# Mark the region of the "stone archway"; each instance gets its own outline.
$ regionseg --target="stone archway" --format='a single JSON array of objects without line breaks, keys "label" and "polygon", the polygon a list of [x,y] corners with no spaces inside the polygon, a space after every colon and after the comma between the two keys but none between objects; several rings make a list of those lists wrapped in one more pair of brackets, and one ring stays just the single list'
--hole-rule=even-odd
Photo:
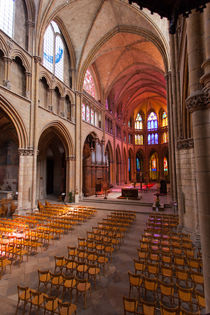
[{"label": "stone archway", "polygon": [[61,194],[69,192],[69,188],[67,184],[69,175],[67,169],[67,158],[69,155],[67,143],[65,138],[61,134],[56,127],[52,126],[44,130],[39,140],[38,149],[39,153],[37,159],[37,199],[43,200],[48,197],[55,199],[60,198]]},{"label": "stone archway", "polygon": [[6,197],[10,195],[14,196],[17,191],[18,193],[18,184],[19,162],[19,156],[18,152],[19,142],[17,132],[15,127],[13,123],[7,114],[0,107],[0,131],[1,129],[0,138],[0,195],[0,199]]}]

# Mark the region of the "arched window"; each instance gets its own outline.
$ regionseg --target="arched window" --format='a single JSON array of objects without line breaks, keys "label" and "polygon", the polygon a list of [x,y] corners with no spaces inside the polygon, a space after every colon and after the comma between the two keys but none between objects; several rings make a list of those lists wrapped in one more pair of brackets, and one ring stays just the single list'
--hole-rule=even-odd
[{"label": "arched window", "polygon": [[148,118],[147,125],[148,130],[154,130],[158,128],[158,126],[157,115],[153,112],[151,112]]},{"label": "arched window", "polygon": [[138,145],[143,145],[143,135],[135,135],[135,144]]},{"label": "arched window", "polygon": [[162,139],[162,143],[167,143],[168,141],[168,134],[169,133],[165,132],[164,131]]},{"label": "arched window", "polygon": [[96,98],[96,93],[95,86],[93,78],[89,69],[87,69],[85,76],[83,85],[83,89],[93,97]]},{"label": "arched window", "polygon": [[158,144],[158,133],[151,133],[153,134],[148,134],[148,145],[154,144]]},{"label": "arched window", "polygon": [[166,157],[164,157],[164,174],[167,175],[168,173],[168,162]]},{"label": "arched window", "polygon": [[163,112],[162,117],[162,127],[164,127],[168,126],[168,120],[166,112]]},{"label": "arched window", "polygon": [[89,122],[90,122],[90,108],[87,104],[86,109],[86,121]]},{"label": "arched window", "polygon": [[140,162],[138,156],[136,159],[136,168],[137,172],[140,172],[141,168],[140,170]]},{"label": "arched window", "polygon": [[85,104],[82,104],[82,120],[86,120],[86,108]]},{"label": "arched window", "polygon": [[157,153],[153,153],[150,159],[150,179],[153,180],[157,180],[158,174],[158,157]]},{"label": "arched window", "polygon": [[60,30],[57,24],[53,21],[52,21],[47,28],[45,32],[44,39],[43,60],[43,65],[57,77],[61,80],[63,81],[64,77],[64,44]]},{"label": "arched window", "polygon": [[14,0],[0,0],[0,29],[5,32],[8,36],[13,37],[14,20],[15,2]]},{"label": "arched window", "polygon": [[135,121],[135,129],[140,130],[144,129],[143,128],[143,124],[142,117],[140,114],[141,113],[138,113]]},{"label": "arched window", "polygon": [[91,109],[91,124],[94,125],[94,111],[95,110]]}]

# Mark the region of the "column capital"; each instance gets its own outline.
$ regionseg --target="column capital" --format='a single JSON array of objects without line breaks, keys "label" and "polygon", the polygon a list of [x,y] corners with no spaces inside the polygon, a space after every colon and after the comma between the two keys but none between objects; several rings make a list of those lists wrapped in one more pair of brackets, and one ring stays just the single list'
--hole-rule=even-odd
[{"label": "column capital", "polygon": [[19,148],[18,150],[19,156],[33,156],[35,153],[34,149],[32,148]]},{"label": "column capital", "polygon": [[35,64],[36,63],[41,63],[41,57],[39,56],[33,56]]},{"label": "column capital", "polygon": [[194,148],[194,140],[191,138],[186,139],[180,138],[177,141],[177,148],[178,150],[189,149]]},{"label": "column capital", "polygon": [[201,90],[195,92],[186,99],[186,106],[189,112],[191,112],[191,113],[195,111],[206,109],[210,106],[209,97],[208,93],[205,92]]},{"label": "column capital", "polygon": [[74,155],[69,155],[71,156],[66,156],[66,161],[76,161],[76,156]]}]

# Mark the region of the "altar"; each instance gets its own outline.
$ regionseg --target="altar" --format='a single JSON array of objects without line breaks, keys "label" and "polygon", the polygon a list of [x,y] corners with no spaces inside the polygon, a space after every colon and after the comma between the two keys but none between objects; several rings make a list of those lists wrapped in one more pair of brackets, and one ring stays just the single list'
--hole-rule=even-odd
[{"label": "altar", "polygon": [[128,199],[137,200],[142,199],[139,196],[138,189],[136,188],[122,188],[121,191],[121,196],[118,198],[123,199]]}]

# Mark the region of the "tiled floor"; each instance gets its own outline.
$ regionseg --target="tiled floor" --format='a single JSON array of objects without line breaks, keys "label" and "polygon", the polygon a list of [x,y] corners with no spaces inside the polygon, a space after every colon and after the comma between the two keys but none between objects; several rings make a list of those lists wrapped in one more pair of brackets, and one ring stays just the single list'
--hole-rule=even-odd
[{"label": "tiled floor", "polygon": [[[107,210],[117,209],[122,210],[137,210],[136,220],[127,233],[123,244],[120,249],[113,253],[113,258],[106,271],[104,276],[97,280],[97,287],[92,289],[91,298],[88,298],[87,309],[83,310],[83,300],[78,299],[78,314],[85,315],[119,315],[123,314],[123,306],[122,299],[123,295],[127,295],[129,286],[128,281],[128,270],[133,271],[133,258],[137,256],[136,248],[138,247],[140,237],[145,227],[145,222],[151,209],[135,205],[136,206],[126,205],[122,202],[121,207],[117,205],[97,203],[96,206],[100,207],[95,216],[86,222],[75,227],[73,231],[66,235],[49,246],[47,250],[41,252],[34,256],[29,257],[28,262],[24,262],[19,266],[12,266],[12,274],[6,273],[0,281],[0,315],[14,315],[17,302],[17,284],[22,285],[37,289],[38,281],[37,269],[47,269],[54,270],[54,256],[67,256],[67,246],[72,246],[77,245],[77,241],[78,237],[86,237],[86,232],[91,231],[92,226],[96,226],[101,219],[106,217],[109,212]],[[40,311],[32,314],[42,314],[42,311]],[[87,205],[91,205],[89,201]],[[18,313],[21,314],[21,309]]]}]

